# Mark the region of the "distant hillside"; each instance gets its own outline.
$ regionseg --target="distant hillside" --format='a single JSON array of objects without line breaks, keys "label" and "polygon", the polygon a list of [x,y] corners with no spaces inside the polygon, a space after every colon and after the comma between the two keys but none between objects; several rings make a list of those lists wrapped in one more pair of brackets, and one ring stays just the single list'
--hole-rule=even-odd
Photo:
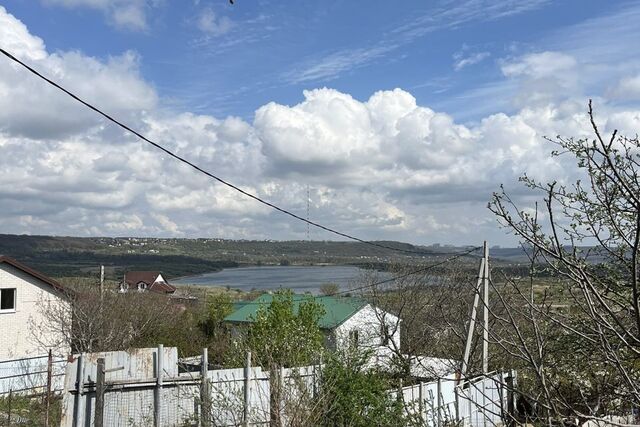
[{"label": "distant hillside", "polygon": [[[91,237],[87,238],[52,236],[0,235],[0,253],[17,258],[53,276],[91,275],[96,273],[100,264],[107,266],[107,275],[117,279],[126,270],[161,270],[171,277],[202,273],[240,265],[309,264],[348,264],[382,266],[397,262],[416,262],[447,257],[452,253],[467,250],[471,247],[435,246],[415,246],[410,244],[390,241],[378,242],[384,245],[405,250],[423,252],[424,254],[409,254],[355,242],[317,241],[257,241],[208,238],[192,239],[123,237],[119,238]],[[508,262],[519,262],[526,259],[521,249],[492,249],[492,257],[503,258]],[[477,258],[466,258],[475,264]]]}]

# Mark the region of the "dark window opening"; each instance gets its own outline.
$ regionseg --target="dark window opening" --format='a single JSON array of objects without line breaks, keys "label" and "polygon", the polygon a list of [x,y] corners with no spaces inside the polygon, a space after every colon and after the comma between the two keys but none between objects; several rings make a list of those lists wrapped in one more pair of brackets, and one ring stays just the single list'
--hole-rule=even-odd
[{"label": "dark window opening", "polygon": [[351,348],[358,348],[359,340],[359,331],[356,329],[349,331],[349,339]]},{"label": "dark window opening", "polygon": [[392,330],[391,326],[383,324],[381,327],[382,340],[381,345],[384,346],[390,345],[389,344],[392,334]]},{"label": "dark window opening", "polygon": [[11,289],[0,289],[0,310],[15,310],[16,302],[16,289],[15,288]]}]

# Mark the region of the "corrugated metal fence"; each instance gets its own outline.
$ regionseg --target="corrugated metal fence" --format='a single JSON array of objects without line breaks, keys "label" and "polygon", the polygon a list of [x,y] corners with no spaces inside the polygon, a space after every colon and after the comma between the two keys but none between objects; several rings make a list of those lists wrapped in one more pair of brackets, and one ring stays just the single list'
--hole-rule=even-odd
[{"label": "corrugated metal fence", "polygon": [[[206,366],[191,365],[193,372],[185,372],[189,367],[180,368],[176,349],[159,347],[155,349],[141,349],[131,352],[112,352],[84,355],[67,364],[61,427],[140,426],[174,426],[181,425],[213,426],[268,425],[276,416],[287,426],[287,406],[314,396],[318,385],[321,366],[311,366],[279,370],[273,373],[249,365],[238,369],[208,370]],[[506,396],[502,393],[505,378],[503,374],[495,374],[483,380],[469,381],[457,386],[454,377],[448,377],[436,382],[418,384],[389,392],[398,399],[401,391],[406,413],[416,416],[424,426],[440,427],[458,420],[468,426],[479,427],[500,424],[506,403]],[[286,390],[287,396],[273,397],[272,390]],[[280,407],[272,411],[272,402],[279,402]]]}]

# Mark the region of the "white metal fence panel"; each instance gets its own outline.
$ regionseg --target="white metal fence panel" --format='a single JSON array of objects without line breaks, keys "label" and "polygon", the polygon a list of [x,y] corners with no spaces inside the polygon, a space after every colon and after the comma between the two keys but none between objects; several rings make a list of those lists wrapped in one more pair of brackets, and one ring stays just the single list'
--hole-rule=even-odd
[{"label": "white metal fence panel", "polygon": [[[42,356],[31,357],[0,361],[0,396],[11,393],[28,394],[36,394],[46,392],[48,369],[48,355]],[[52,357],[52,378],[51,391],[62,391],[64,384],[64,376],[66,359],[58,357]]]},{"label": "white metal fence panel", "polygon": [[[154,348],[137,349],[130,352],[120,351],[85,354],[81,357],[77,357],[66,365],[61,426],[81,426],[88,427],[93,426],[95,410],[95,386],[97,378],[97,362],[100,357],[105,359],[105,381],[112,384],[105,396],[105,425],[123,426],[148,425],[149,415],[153,421],[154,395],[158,350]],[[165,348],[162,354],[163,377],[178,378],[177,348]],[[175,393],[166,393],[165,410],[162,415],[177,425],[179,415],[184,412],[176,408],[185,404],[174,399]]]},{"label": "white metal fence panel", "polygon": [[268,422],[269,418],[269,401],[270,397],[269,372],[265,372],[259,367],[252,367],[249,371],[249,377],[245,380],[245,368],[207,371],[207,376],[210,382],[211,413],[210,418],[216,426],[234,426],[242,424],[245,404],[245,386],[248,386],[248,417],[251,423],[256,424]]},{"label": "white metal fence panel", "polygon": [[486,378],[482,378],[465,383],[459,393],[459,415],[465,426],[476,427],[481,427],[501,425],[503,423],[504,415],[507,405],[507,394],[504,387],[506,374],[498,373]]},{"label": "white metal fence panel", "polygon": [[[450,424],[456,420],[462,420],[465,426],[474,427],[483,427],[499,425],[503,423],[507,397],[504,387],[505,374],[495,374],[485,379],[481,378],[463,383],[458,386],[454,375],[447,376],[439,381],[418,384],[401,388],[404,407],[407,414],[421,420],[425,426],[436,427]],[[397,398],[399,391],[391,391],[392,397]]]},{"label": "white metal fence panel", "polygon": [[[425,426],[438,426],[455,420],[456,412],[455,377],[452,375],[437,381],[426,383],[422,382],[418,384],[402,388],[402,398],[405,411],[408,415],[421,420]],[[391,392],[392,397],[397,398],[399,392]]]}]

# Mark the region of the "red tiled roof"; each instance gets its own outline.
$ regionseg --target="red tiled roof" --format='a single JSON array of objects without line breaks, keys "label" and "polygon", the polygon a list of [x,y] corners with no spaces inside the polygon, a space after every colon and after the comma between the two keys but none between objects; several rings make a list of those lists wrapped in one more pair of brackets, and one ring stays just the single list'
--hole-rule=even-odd
[{"label": "red tiled roof", "polygon": [[160,272],[148,271],[129,271],[131,272],[126,272],[124,280],[125,280],[126,284],[130,286],[134,286],[141,282],[145,283],[147,285],[151,285],[156,279],[160,274]]},{"label": "red tiled roof", "polygon": [[150,285],[148,289],[155,292],[166,293],[173,293],[176,291],[176,287],[168,283],[164,282],[154,282],[154,283]]},{"label": "red tiled roof", "polygon": [[4,263],[10,265],[15,268],[33,277],[38,279],[53,288],[57,291],[65,291],[62,285],[53,279],[23,264],[12,258],[5,256],[0,255],[0,263]]},{"label": "red tiled roof", "polygon": [[154,271],[132,271],[126,273],[124,279],[129,288],[134,289],[141,282],[145,284],[148,290],[160,293],[172,293],[176,291],[176,288],[172,285],[163,281],[155,281],[162,272]]}]

